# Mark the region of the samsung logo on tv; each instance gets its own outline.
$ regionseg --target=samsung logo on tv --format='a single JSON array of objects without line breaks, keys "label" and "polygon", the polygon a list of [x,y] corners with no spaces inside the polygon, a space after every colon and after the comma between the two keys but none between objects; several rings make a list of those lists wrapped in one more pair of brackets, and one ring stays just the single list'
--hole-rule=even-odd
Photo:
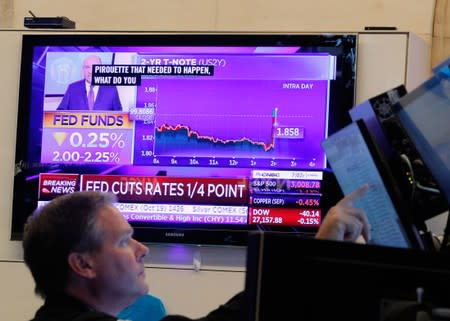
[{"label": "samsung logo on tv", "polygon": [[165,236],[169,237],[173,237],[182,238],[184,237],[184,233],[180,232],[167,232],[166,231]]}]

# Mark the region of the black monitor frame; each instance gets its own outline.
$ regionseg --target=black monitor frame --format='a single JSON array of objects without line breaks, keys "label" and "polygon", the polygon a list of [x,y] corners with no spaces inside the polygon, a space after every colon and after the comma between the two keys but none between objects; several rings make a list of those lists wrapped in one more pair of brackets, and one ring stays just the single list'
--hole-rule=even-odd
[{"label": "black monitor frame", "polygon": [[[30,126],[30,119],[42,117],[42,111],[34,110],[31,96],[38,97],[45,93],[33,91],[32,76],[33,70],[40,67],[33,64],[33,47],[38,46],[67,46],[75,48],[86,46],[97,48],[104,46],[178,46],[297,46],[300,39],[303,46],[315,52],[339,52],[342,37],[348,37],[350,46],[344,50],[346,54],[340,55],[337,62],[340,66],[338,72],[339,82],[331,82],[332,98],[330,102],[328,129],[330,134],[350,121],[346,110],[352,107],[355,99],[356,55],[357,34],[336,33],[332,34],[296,34],[230,33],[226,34],[216,33],[169,33],[149,34],[129,33],[109,34],[81,33],[67,34],[41,34],[23,35],[18,118],[15,162],[17,171],[14,180],[14,190],[11,240],[18,240],[22,238],[24,222],[37,206],[38,181],[29,179],[43,173],[55,170],[54,166],[30,160],[30,140],[39,140],[40,130],[39,126]],[[190,225],[176,224],[148,224],[133,222],[136,238],[144,242],[230,245],[245,245],[247,240],[247,231],[262,228],[258,225],[224,225],[194,224]],[[340,195],[336,188],[334,177],[328,169],[324,168],[324,193],[336,196],[324,198],[323,207],[325,212]],[[78,172],[79,166],[64,165],[64,169],[71,173]],[[94,166],[86,166],[81,169],[87,173],[96,173]],[[289,226],[277,229],[288,233],[299,232]],[[300,232],[305,233],[314,233],[317,228],[304,227]],[[164,176],[166,171],[158,171],[154,176]],[[262,227],[268,229],[272,227]]]},{"label": "black monitor frame", "polygon": [[437,209],[443,210],[447,210],[450,204],[450,153],[448,150],[450,145],[449,128],[447,125],[447,119],[450,114],[450,75],[444,74],[439,74],[433,76],[407,95],[403,97],[393,106],[393,110],[400,125],[412,143],[421,160],[425,163],[426,169],[436,181],[431,187],[435,189],[439,187],[441,196],[444,200],[439,203]]},{"label": "black monitor frame", "polygon": [[289,320],[293,319],[316,321],[340,319],[354,321],[358,320],[379,321],[384,312],[384,304],[396,302],[417,302],[418,297],[417,292],[419,288],[423,290],[422,302],[430,307],[442,306],[449,307],[448,299],[450,292],[450,264],[447,255],[417,250],[386,247],[346,242],[311,239],[290,235],[283,235],[274,232],[259,233],[250,233],[247,256],[246,290],[249,309],[249,320],[256,321]]}]

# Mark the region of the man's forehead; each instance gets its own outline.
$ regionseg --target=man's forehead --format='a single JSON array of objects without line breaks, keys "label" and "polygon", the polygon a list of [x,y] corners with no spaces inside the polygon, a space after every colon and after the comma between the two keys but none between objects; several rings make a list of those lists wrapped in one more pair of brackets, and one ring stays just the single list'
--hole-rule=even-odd
[{"label": "man's forehead", "polygon": [[132,228],[123,216],[118,210],[117,208],[112,205],[105,205],[101,210],[99,214],[99,220],[101,224],[105,231],[114,231],[121,234],[131,233],[133,232]]}]

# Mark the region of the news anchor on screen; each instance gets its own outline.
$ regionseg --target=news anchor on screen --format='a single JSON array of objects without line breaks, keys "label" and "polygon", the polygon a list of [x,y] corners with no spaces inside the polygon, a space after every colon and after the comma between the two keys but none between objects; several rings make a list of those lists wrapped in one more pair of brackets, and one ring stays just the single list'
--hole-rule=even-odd
[{"label": "news anchor on screen", "polygon": [[92,74],[92,66],[95,65],[102,64],[100,57],[94,55],[90,55],[84,59],[82,69],[84,79],[71,83],[68,87],[57,109],[58,110],[96,110],[103,111],[107,110],[116,111],[122,111],[122,106],[117,88],[114,86],[100,86],[91,84]]}]

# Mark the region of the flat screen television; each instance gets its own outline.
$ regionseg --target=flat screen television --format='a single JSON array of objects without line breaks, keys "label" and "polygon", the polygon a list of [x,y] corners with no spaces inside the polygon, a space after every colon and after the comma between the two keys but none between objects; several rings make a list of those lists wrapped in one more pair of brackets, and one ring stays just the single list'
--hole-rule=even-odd
[{"label": "flat screen television", "polygon": [[342,196],[319,143],[330,134],[350,122],[348,110],[354,105],[357,45],[357,34],[175,34],[171,33],[159,34],[61,34],[35,34],[23,36],[11,239],[21,239],[25,221],[35,208],[62,194],[85,189],[115,193],[118,198],[117,206],[135,229],[135,238],[144,242],[245,245],[249,230],[266,230],[310,234],[316,231],[326,210]]}]

